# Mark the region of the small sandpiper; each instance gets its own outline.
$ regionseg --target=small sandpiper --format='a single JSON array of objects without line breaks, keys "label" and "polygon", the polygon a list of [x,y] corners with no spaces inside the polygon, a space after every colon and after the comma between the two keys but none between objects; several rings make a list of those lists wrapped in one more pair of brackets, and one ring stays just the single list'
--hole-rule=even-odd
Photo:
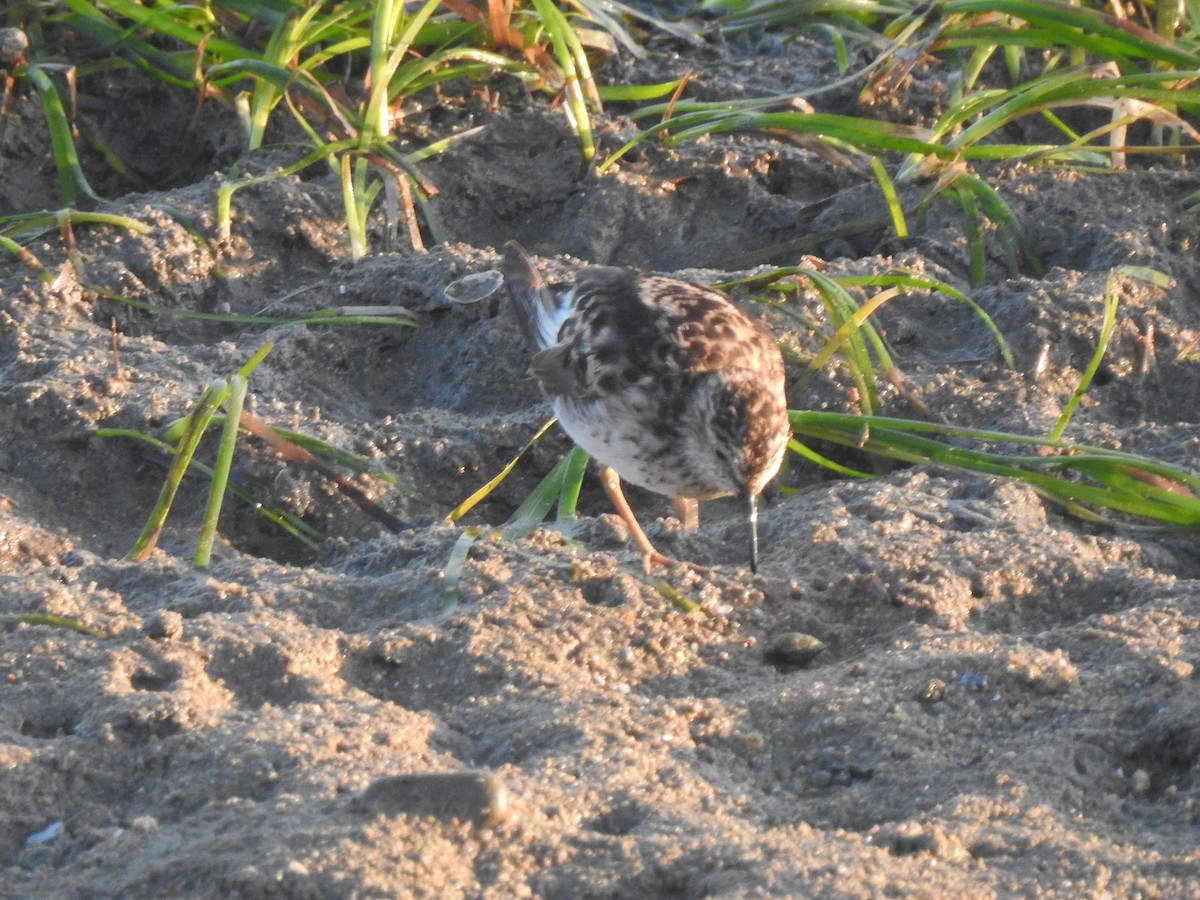
[{"label": "small sandpiper", "polygon": [[620,478],[672,498],[686,530],[697,526],[697,500],[736,495],[745,505],[749,527],[749,561],[753,572],[758,567],[757,496],[779,470],[790,435],[783,360],[776,342],[766,328],[715,289],[622,268],[593,266],[578,271],[572,284],[547,286],[523,248],[511,240],[504,246],[503,276],[520,327],[533,355],[531,367],[568,435],[601,464],[602,483],[640,550],[647,568],[673,562],[655,549],[636,520],[621,490]]}]

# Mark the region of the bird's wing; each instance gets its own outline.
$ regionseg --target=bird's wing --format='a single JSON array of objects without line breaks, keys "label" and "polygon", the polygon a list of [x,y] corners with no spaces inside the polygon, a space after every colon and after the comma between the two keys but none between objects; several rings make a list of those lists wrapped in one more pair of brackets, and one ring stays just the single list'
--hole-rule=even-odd
[{"label": "bird's wing", "polygon": [[572,366],[573,348],[567,344],[558,344],[535,353],[531,361],[530,370],[538,380],[546,394],[552,397],[577,394],[579,390],[576,374]]}]

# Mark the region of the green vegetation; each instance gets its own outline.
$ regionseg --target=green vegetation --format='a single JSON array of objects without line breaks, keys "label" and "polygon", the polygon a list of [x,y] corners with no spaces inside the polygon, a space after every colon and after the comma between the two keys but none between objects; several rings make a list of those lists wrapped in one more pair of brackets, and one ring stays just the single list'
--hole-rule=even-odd
[{"label": "green vegetation", "polygon": [[[904,85],[920,62],[935,59],[946,67],[950,89],[944,111],[932,125],[914,126],[859,116],[833,115],[797,107],[795,96],[770,96],[727,102],[678,101],[642,107],[633,118],[657,121],[601,164],[611,166],[633,147],[657,134],[672,144],[709,134],[756,131],[813,138],[852,159],[902,158],[893,177],[875,167],[898,234],[905,234],[907,218],[922,217],[932,197],[945,192],[961,203],[969,236],[974,283],[982,284],[985,224],[995,228],[1008,253],[1011,274],[1023,267],[1036,274],[1041,269],[1017,221],[979,172],[985,164],[1072,165],[1095,170],[1123,169],[1129,154],[1184,154],[1200,150],[1200,135],[1193,123],[1200,110],[1200,13],[1193,2],[1183,18],[1176,3],[1145,7],[1147,25],[1118,19],[1101,10],[1043,0],[986,3],[970,0],[917,4],[840,2],[795,4],[770,0],[713,0],[704,7],[725,12],[724,28],[736,30],[773,28],[793,37],[814,32],[835,42],[844,74],[839,81],[807,94],[810,103],[818,94],[846,84],[859,85],[859,107],[871,111]],[[1035,143],[1013,141],[1007,136],[1013,123],[1040,118],[1046,138]],[[1080,133],[1065,122],[1062,111],[1100,110],[1108,117]],[[870,50],[871,61],[859,71],[847,72],[850,44]],[[897,201],[891,181],[921,186],[907,209]],[[1146,143],[1132,144],[1128,126],[1143,120],[1152,123]],[[993,62],[1002,70],[985,79]]]},{"label": "green vegetation", "polygon": [[[398,139],[394,129],[413,95],[496,72],[508,72],[533,89],[561,95],[586,161],[595,154],[590,119],[602,106],[602,95],[591,75],[586,48],[602,36],[613,46],[638,47],[602,3],[576,0],[564,11],[548,0],[474,5],[464,0],[428,0],[416,7],[395,0],[337,3],[276,0],[195,5],[127,0],[67,0],[60,4],[28,4],[9,11],[9,19],[33,33],[35,50],[10,66],[13,78],[30,82],[38,91],[50,130],[64,206],[74,206],[81,195],[102,204],[82,171],[75,145],[75,125],[52,76],[62,76],[73,90],[77,67],[40,61],[36,48],[45,34],[67,34],[93,49],[99,56],[80,68],[89,73],[135,67],[195,96],[197,104],[213,102],[237,111],[242,121],[247,151],[264,147],[270,129],[309,146],[300,161],[263,177],[270,178],[322,162],[340,177],[351,253],[356,260],[368,253],[366,221],[382,192],[396,201],[385,204],[392,228],[402,221],[412,246],[423,245],[414,208],[435,189],[419,174],[418,161],[445,149],[450,139],[414,146]],[[219,191],[222,227],[227,231],[229,196],[246,183],[230,179]],[[620,96],[655,96],[654,88],[620,92]],[[108,147],[101,151],[117,171],[125,169]],[[0,236],[10,223],[0,218]]]},{"label": "green vegetation", "polygon": [[[364,459],[312,437],[269,426],[243,408],[250,374],[268,354],[272,346],[268,341],[231,377],[207,386],[189,413],[166,428],[166,442],[140,432],[124,429],[94,429],[91,437],[131,439],[145,442],[163,454],[170,466],[159,497],[129,557],[140,562],[148,558],[154,549],[184,477],[193,470],[209,480],[209,493],[193,562],[198,569],[209,565],[221,510],[227,490],[306,547],[315,550],[322,534],[288,510],[269,508],[255,498],[250,492],[229,480],[239,432],[243,430],[259,439],[282,459],[309,468],[330,481],[348,499],[368,515],[394,531],[404,526],[322,459],[394,486],[397,478]],[[210,467],[195,458],[201,442],[210,426],[223,426],[214,465]],[[217,415],[221,405],[227,408],[226,416]]]}]

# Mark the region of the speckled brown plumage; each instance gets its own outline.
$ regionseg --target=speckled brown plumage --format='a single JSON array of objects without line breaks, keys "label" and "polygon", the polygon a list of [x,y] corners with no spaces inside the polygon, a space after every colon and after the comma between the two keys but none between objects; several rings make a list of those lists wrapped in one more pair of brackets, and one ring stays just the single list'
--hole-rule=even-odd
[{"label": "speckled brown plumage", "polygon": [[613,267],[588,267],[578,272],[572,285],[547,287],[522,247],[511,241],[504,248],[503,274],[521,330],[534,353],[531,368],[551,400],[564,430],[610,472],[603,474],[606,486],[649,564],[668,561],[651,546],[626,505],[616,476],[672,498],[685,510],[700,500],[735,494],[746,501],[751,528],[751,566],[757,568],[756,497],[779,469],[789,436],[782,359],[776,343],[764,327],[715,289]]}]

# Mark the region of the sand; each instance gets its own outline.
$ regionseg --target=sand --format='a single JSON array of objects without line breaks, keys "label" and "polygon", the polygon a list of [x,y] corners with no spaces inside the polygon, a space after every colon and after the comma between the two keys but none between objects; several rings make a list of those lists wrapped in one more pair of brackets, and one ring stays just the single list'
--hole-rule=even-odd
[{"label": "sand", "polygon": [[[469,305],[447,299],[447,284],[497,267],[496,247],[515,237],[559,274],[585,262],[630,265],[712,283],[811,254],[836,274],[911,271],[969,291],[1013,345],[1013,368],[968,308],[932,293],[892,300],[876,318],[912,393],[940,421],[1041,436],[1055,425],[1097,343],[1104,292],[1114,266],[1149,265],[1173,279],[1166,289],[1125,280],[1112,347],[1067,436],[1195,468],[1200,457],[1200,225],[1191,211],[1200,178],[1168,159],[1105,175],[1010,166],[983,172],[1024,225],[1045,271],[1009,270],[1002,242],[989,231],[986,285],[971,289],[962,210],[948,200],[932,203],[924,232],[900,241],[886,224],[846,230],[881,209],[869,169],[766,134],[643,147],[604,177],[585,171],[562,114],[503,78],[410,111],[401,134],[414,143],[481,125],[484,130],[422,166],[439,193],[428,202],[424,252],[373,231],[375,254],[351,264],[336,181],[321,166],[237,192],[230,241],[214,247],[216,186],[297,157],[285,148],[239,157],[236,123],[213,107],[189,133],[192,101],[129,73],[80,80],[86,128],[100,132],[146,181],[136,192],[84,156],[98,189],[150,231],[77,226],[78,271],[53,230],[28,245],[58,280],[45,286],[14,256],[0,256],[0,613],[69,616],[105,636],[28,623],[0,631],[0,895],[7,897],[1184,897],[1200,892],[1200,557],[1195,534],[1080,520],[1020,484],[942,468],[896,467],[870,480],[837,479],[794,456],[762,506],[762,571],[749,574],[738,510],[720,501],[704,504],[699,532],[683,534],[665,499],[631,489],[630,499],[659,549],[687,562],[658,575],[700,608],[685,614],[648,577],[591,473],[570,536],[548,526],[514,542],[493,534],[571,445],[556,431],[534,447],[498,491],[456,526],[442,519],[515,455],[549,415],[500,294]],[[228,504],[212,566],[191,566],[206,483],[189,479],[149,560],[126,558],[166,477],[162,459],[137,440],[88,436],[98,427],[158,435],[268,340],[274,347],[250,379],[248,406],[258,417],[360,454],[395,476],[396,486],[339,469],[403,524],[396,533],[366,515],[320,475],[244,438],[233,476],[262,502],[285,507],[326,536],[315,551],[299,545],[241,503]],[[651,62],[609,61],[601,78],[650,82],[695,69],[695,97],[807,91],[837,76],[831,49],[815,40],[735,42],[699,49],[666,41]],[[0,215],[58,205],[37,97],[16,97],[0,170]],[[742,291],[736,299],[768,323],[788,349],[793,408],[852,410],[851,383],[836,365],[807,380],[803,366],[820,345],[794,319]],[[403,307],[414,327],[262,325],[185,318],[172,310],[294,316],[343,304]],[[930,62],[886,116],[915,121],[934,113],[947,71]],[[447,609],[444,573],[465,526],[482,528]],[[602,154],[637,133],[619,104],[596,121]],[[813,96],[822,111],[855,112],[848,90]],[[889,387],[884,412],[913,417],[913,405]],[[790,307],[823,322],[818,299],[801,294]],[[871,466],[861,455],[821,448],[850,466]],[[152,307],[105,300],[97,286]]]}]

